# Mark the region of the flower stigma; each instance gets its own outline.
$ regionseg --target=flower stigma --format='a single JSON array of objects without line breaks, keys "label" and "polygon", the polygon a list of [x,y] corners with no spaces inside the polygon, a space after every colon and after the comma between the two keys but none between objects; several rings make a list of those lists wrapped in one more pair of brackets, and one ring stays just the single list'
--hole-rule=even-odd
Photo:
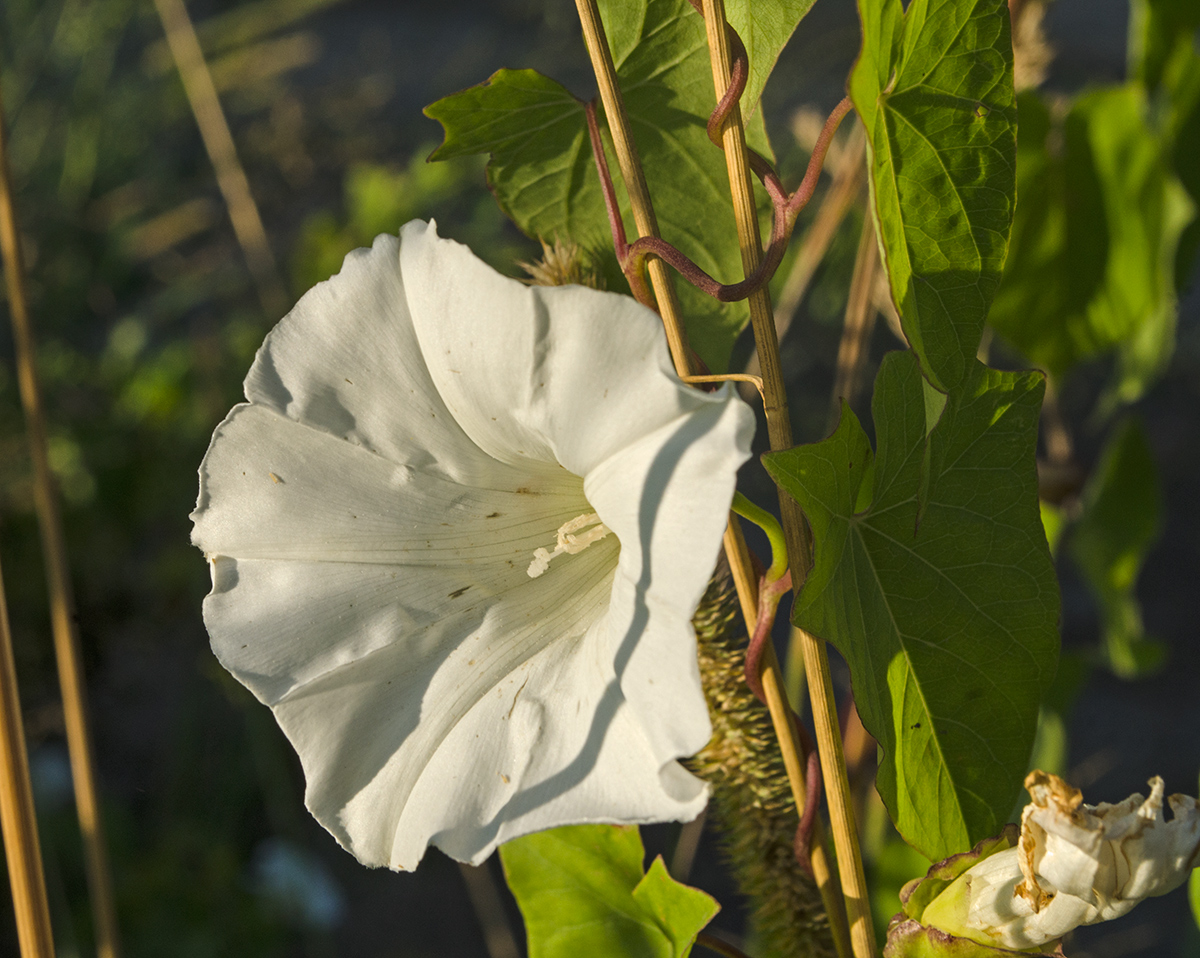
[{"label": "flower stigma", "polygon": [[543,547],[535,549],[534,556],[527,570],[527,575],[531,578],[537,578],[546,572],[552,559],[562,554],[574,555],[584,551],[587,547],[609,535],[612,531],[599,518],[598,513],[592,512],[577,517],[563,524],[557,531],[557,544],[552,552]]}]

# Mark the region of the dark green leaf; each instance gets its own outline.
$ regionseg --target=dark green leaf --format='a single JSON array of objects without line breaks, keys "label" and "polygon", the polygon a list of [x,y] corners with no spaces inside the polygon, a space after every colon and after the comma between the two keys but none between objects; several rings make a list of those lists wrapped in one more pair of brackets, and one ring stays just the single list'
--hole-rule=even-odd
[{"label": "dark green leaf", "polygon": [[872,206],[892,289],[906,334],[932,384],[945,391],[970,371],[990,304],[1000,281],[1014,201],[1016,116],[1012,84],[1012,50],[1006,0],[912,0],[905,13],[899,0],[858,0],[863,26],[863,50],[851,77],[851,94],[871,140]]},{"label": "dark green leaf", "polygon": [[583,825],[557,828],[516,839],[502,846],[500,852],[507,880],[525,918],[530,958],[579,958],[583,956],[619,955],[625,958],[687,958],[696,936],[720,909],[709,895],[672,880],[659,857],[643,876],[643,848],[637,827]]},{"label": "dark green leaf", "polygon": [[[686,0],[602,0],[601,7],[621,86],[662,234],[713,276],[725,282],[739,281],[743,276],[723,154],[707,139],[706,122],[716,102],[703,24]],[[558,84],[531,71],[499,71],[487,83],[436,102],[425,111],[445,126],[446,142],[430,157],[437,160],[467,153],[491,153],[488,180],[502,209],[528,235],[548,238],[564,235],[593,250],[611,250],[610,233],[588,140],[582,104]],[[752,17],[749,0],[730,3],[729,18],[747,44],[753,71],[742,108],[750,116],[771,67],[812,0],[780,0],[755,4]],[[745,304],[723,305],[678,281],[692,347],[716,372],[725,369],[733,340],[749,318]],[[746,123],[751,145],[770,155],[761,113]],[[627,226],[633,236],[625,193],[617,183]],[[611,261],[607,272],[615,287],[624,281]],[[610,152],[609,163],[616,177],[617,165]]]},{"label": "dark green leaf", "polygon": [[886,356],[876,383],[873,409],[878,439],[869,509],[855,511],[873,456],[867,437],[848,407],[835,434],[823,442],[763,457],[772,476],[803,507],[813,530],[816,562],[795,605],[794,623],[834,643],[850,665],[856,702],[864,723],[883,748],[877,786],[902,836],[930,859],[941,859],[998,830],[1016,799],[1035,733],[1040,699],[1053,674],[1057,651],[1058,589],[1038,510],[1034,453],[1043,383],[1037,374],[996,372],[975,363],[931,430],[927,422],[926,386],[911,352]]},{"label": "dark green leaf", "polygon": [[1084,94],[1057,128],[1036,94],[1024,94],[1020,102],[1022,133],[1018,162],[1018,204],[1004,280],[989,317],[992,325],[1025,355],[1057,378],[1085,359],[1116,350],[1120,361],[1106,404],[1134,401],[1161,371],[1173,351],[1175,326],[1174,259],[1180,232],[1192,215],[1192,205],[1167,162],[1164,140],[1147,125],[1144,95],[1139,85],[1131,84]]},{"label": "dark green leaf", "polygon": [[1162,503],[1155,461],[1140,420],[1130,417],[1117,427],[1082,496],[1083,512],[1070,536],[1070,553],[1101,603],[1105,647],[1109,665],[1119,676],[1132,677],[1146,672],[1162,662],[1163,647],[1144,636],[1140,606],[1134,591],[1145,557],[1161,532]]}]

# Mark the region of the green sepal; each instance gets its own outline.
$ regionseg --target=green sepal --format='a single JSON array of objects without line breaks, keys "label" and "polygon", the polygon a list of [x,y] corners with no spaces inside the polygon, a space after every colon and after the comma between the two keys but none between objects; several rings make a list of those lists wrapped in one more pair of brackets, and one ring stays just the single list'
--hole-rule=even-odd
[{"label": "green sepal", "polygon": [[992,855],[1016,846],[1020,834],[1018,826],[1010,823],[1005,826],[1000,835],[982,840],[969,851],[954,855],[932,865],[925,876],[909,882],[900,893],[903,911],[894,917],[888,927],[887,943],[883,952],[884,958],[992,958],[996,956],[1025,956],[1044,953],[1037,950],[1019,951],[986,945],[950,933],[921,921],[929,906],[944,893],[955,894],[954,883],[968,870]]},{"label": "green sepal", "polygon": [[582,955],[620,955],[624,958],[687,958],[697,935],[721,908],[710,895],[672,880],[659,857],[643,875],[644,850],[638,829],[633,826],[581,825],[562,827],[525,836],[507,843],[499,849],[506,877],[526,922],[529,958],[578,958]]},{"label": "green sepal", "polygon": [[1019,836],[1019,826],[1008,822],[998,836],[983,839],[969,851],[955,854],[932,865],[925,876],[911,881],[905,885],[900,894],[904,914],[909,918],[920,920],[927,906],[964,873],[975,865],[994,854],[1016,846]]},{"label": "green sepal", "polygon": [[897,915],[889,927],[887,942],[883,950],[883,958],[1005,958],[1030,958],[1062,958],[1062,950],[1051,952],[1036,951],[1019,951],[981,944],[972,940],[955,936],[934,928],[924,926],[912,919]]}]

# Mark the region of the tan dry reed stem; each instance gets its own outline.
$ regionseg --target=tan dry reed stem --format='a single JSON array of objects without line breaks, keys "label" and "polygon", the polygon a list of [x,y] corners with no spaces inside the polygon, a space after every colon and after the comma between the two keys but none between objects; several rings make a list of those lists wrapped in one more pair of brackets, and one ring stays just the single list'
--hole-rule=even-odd
[{"label": "tan dry reed stem", "polygon": [[879,266],[878,250],[873,223],[867,218],[861,233],[855,260],[836,362],[834,382],[831,393],[827,432],[831,432],[839,420],[842,400],[852,404],[861,385],[862,372],[868,353],[868,345],[876,313],[874,295]]},{"label": "tan dry reed stem", "polygon": [[2,832],[20,950],[22,958],[54,958],[54,948],[31,785],[11,634],[2,577],[0,573],[0,832]]},{"label": "tan dry reed stem", "polygon": [[23,260],[13,199],[3,112],[0,107],[0,251],[3,257],[15,348],[19,391],[25,414],[34,474],[34,494],[45,560],[52,627],[77,812],[80,826],[99,958],[117,958],[119,953],[117,924],[109,863],[99,806],[75,606],[56,486],[48,460],[46,423],[37,369],[35,348],[25,289]]},{"label": "tan dry reed stem", "polygon": [[[801,631],[800,636],[832,830],[854,958],[874,958],[877,954],[867,888],[847,775],[825,642]],[[792,447],[791,429],[779,360],[778,343],[768,293],[765,286],[750,299],[751,320],[762,371],[770,449],[783,450]],[[724,124],[723,139],[745,272],[750,275],[763,257],[740,111],[735,107]],[[732,65],[723,0],[703,0],[703,9],[717,101],[721,100],[729,86]],[[782,523],[791,561],[794,586],[798,592],[808,571],[810,543],[799,506],[788,495],[780,496]]]},{"label": "tan dry reed stem", "polygon": [[[659,235],[640,162],[630,134],[628,118],[616,79],[616,73],[596,0],[576,0],[585,40],[597,80],[621,170],[640,235]],[[651,257],[648,268],[678,375],[685,378],[692,372],[676,296],[664,263]],[[740,602],[750,630],[754,621],[757,601],[757,585],[736,515],[731,514],[725,537],[725,549]],[[794,739],[790,709],[772,717],[777,729],[787,726],[793,754],[787,764],[791,787],[801,807],[806,793],[798,743]],[[778,693],[774,699],[778,710],[782,693],[782,679],[773,648],[768,648],[764,661],[763,679],[764,689],[771,687]],[[814,831],[814,871],[824,852],[816,852],[822,845]],[[835,903],[827,903],[832,922],[840,912]],[[774,371],[778,378],[777,349]]]},{"label": "tan dry reed stem", "polygon": [[286,310],[289,300],[243,167],[238,157],[235,145],[210,72],[183,0],[154,0],[173,57],[229,213],[236,237],[251,273],[262,308],[270,320],[278,319]]},{"label": "tan dry reed stem", "polygon": [[[630,131],[628,116],[616,77],[616,71],[596,0],[575,0],[586,45],[598,85],[605,116],[613,141],[622,178],[629,196],[638,236],[660,237],[658,226],[639,156]],[[694,372],[686,339],[677,295],[667,265],[656,257],[649,257],[647,270],[666,332],[669,347],[677,374],[683,377]]]}]

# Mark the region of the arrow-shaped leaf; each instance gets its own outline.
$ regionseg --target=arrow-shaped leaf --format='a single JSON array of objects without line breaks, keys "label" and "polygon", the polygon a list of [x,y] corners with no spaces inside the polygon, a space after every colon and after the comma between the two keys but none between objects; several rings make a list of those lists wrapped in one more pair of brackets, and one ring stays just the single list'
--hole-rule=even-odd
[{"label": "arrow-shaped leaf", "polygon": [[858,0],[863,26],[863,50],[850,79],[851,96],[869,134],[873,210],[893,294],[906,334],[932,384],[945,391],[968,374],[1002,270],[1014,204],[1016,115],[1012,83],[1012,49],[1006,0],[912,0],[905,12],[899,0]]},{"label": "arrow-shaped leaf", "polygon": [[[713,276],[727,283],[744,278],[723,156],[707,139],[706,122],[716,102],[703,22],[686,0],[602,0],[600,4],[633,133],[642,160],[662,235]],[[532,71],[500,71],[484,84],[435,102],[425,110],[446,128],[445,142],[430,159],[489,152],[488,180],[502,209],[526,234],[551,239],[558,234],[593,250],[611,250],[609,229],[589,144],[582,104],[560,85]],[[770,155],[761,112],[753,112],[770,68],[813,0],[775,0],[753,4],[742,0],[730,4],[729,18],[746,43],[752,68],[742,105],[752,146]],[[678,286],[692,346],[713,370],[724,370],[734,338],[749,318],[745,304],[721,304],[679,281]],[[623,282],[609,252],[607,273],[614,288]],[[634,235],[626,197],[617,183],[628,230]]]},{"label": "arrow-shaped leaf", "polygon": [[944,858],[999,830],[1016,799],[1035,734],[1039,702],[1056,666],[1059,600],[1055,576],[1038,511],[1034,453],[1043,383],[1039,374],[997,372],[975,363],[941,410],[910,352],[887,355],[876,382],[873,410],[878,438],[878,456],[848,406],[835,434],[823,442],[765,456],[768,472],[803,507],[814,533],[815,563],[792,614],[795,624],[834,643],[850,665],[856,702],[865,725],[883,747],[877,786],[902,836],[933,861]]}]

